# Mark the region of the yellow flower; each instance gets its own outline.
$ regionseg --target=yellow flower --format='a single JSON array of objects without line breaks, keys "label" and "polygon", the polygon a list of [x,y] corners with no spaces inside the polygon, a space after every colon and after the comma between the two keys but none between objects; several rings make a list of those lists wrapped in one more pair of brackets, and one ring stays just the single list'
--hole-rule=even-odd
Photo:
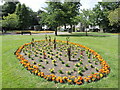
[{"label": "yellow flower", "polygon": [[77,64],[80,65],[80,63]]},{"label": "yellow flower", "polygon": [[35,70],[35,73],[38,73],[38,70]]},{"label": "yellow flower", "polygon": [[103,74],[100,74],[100,77],[103,77]]}]

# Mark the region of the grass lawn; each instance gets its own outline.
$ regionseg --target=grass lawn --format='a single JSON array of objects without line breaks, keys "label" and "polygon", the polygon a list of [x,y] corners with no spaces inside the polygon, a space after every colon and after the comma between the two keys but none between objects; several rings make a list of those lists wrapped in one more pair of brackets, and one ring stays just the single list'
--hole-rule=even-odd
[{"label": "grass lawn", "polygon": [[[19,47],[25,43],[26,43],[30,42],[33,37],[35,40],[39,40],[44,39],[44,35],[8,35],[0,36],[1,39],[2,37],[2,88],[118,88],[118,39],[117,35],[115,36],[79,36],[77,32],[77,35],[71,35],[70,40],[72,42],[81,44],[86,46],[94,50],[100,54],[107,62],[110,66],[111,67],[111,71],[108,77],[104,78],[97,82],[87,84],[79,85],[60,84],[60,83],[55,84],[54,82],[50,82],[44,79],[39,77],[32,74],[23,67],[19,62],[19,61],[14,54],[14,53],[17,49]],[[56,37],[59,40],[66,40],[66,38],[65,34],[64,36],[61,35]],[[54,37],[54,35],[50,35],[53,37]],[[103,35],[102,33],[101,35]]]}]

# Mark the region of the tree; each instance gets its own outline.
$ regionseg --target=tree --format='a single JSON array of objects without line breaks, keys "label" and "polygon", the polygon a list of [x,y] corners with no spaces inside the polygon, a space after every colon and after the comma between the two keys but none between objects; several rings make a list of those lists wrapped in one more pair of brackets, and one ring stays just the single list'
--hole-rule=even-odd
[{"label": "tree", "polygon": [[119,14],[120,8],[115,9],[114,11],[110,11],[108,17],[110,23],[108,24],[111,26],[116,27],[115,33],[116,32],[120,32],[119,28],[120,26],[120,18],[118,14]]},{"label": "tree", "polygon": [[38,25],[39,23],[38,24],[39,21],[38,12],[34,12],[31,8],[27,7],[28,8],[29,20],[30,21],[29,24],[32,25]]},{"label": "tree", "polygon": [[2,17],[0,17],[0,28],[2,31]]},{"label": "tree", "polygon": [[44,25],[46,25],[50,28],[55,29],[55,35],[57,35],[57,27],[61,25],[62,23],[63,18],[62,15],[63,11],[62,13],[61,6],[62,8],[61,2],[47,2],[48,6],[47,8],[43,8],[47,11],[45,12],[44,12],[40,15],[41,19],[41,21],[40,22]]},{"label": "tree", "polygon": [[120,8],[115,9],[114,11],[110,11],[109,15],[108,16],[109,22],[110,20],[110,25],[112,26],[116,24],[117,25],[119,25],[120,23],[119,24],[120,20],[118,14],[120,10]]},{"label": "tree", "polygon": [[19,2],[6,2],[6,0],[3,6],[2,4],[2,16],[7,16],[9,12],[10,15],[11,14],[15,12],[16,6]]},{"label": "tree", "polygon": [[89,10],[89,21],[91,26],[96,26],[97,24],[97,22],[96,13],[95,13],[91,10]]},{"label": "tree", "polygon": [[17,6],[17,7],[15,12],[19,19],[19,26],[17,26],[21,29],[25,29],[28,28],[31,24],[32,20],[31,22],[31,16],[29,10],[25,5],[26,4],[21,5],[20,2]]},{"label": "tree", "polygon": [[17,29],[18,23],[18,18],[16,14],[8,14],[8,16],[3,16],[2,25],[3,28],[7,28],[7,30],[13,29]]},{"label": "tree", "polygon": [[[30,10],[30,8],[25,6],[25,4],[22,4],[22,5],[18,2],[5,2],[5,4],[3,6],[3,17],[8,15],[10,16],[10,14],[14,14],[13,13],[17,15],[18,19],[18,23],[17,27],[19,27],[16,29],[26,29],[32,25],[37,25],[38,23],[38,21],[37,12],[33,12],[31,8]],[[4,18],[2,18],[4,20],[5,22]]]},{"label": "tree", "polygon": [[[90,19],[90,12],[91,14],[90,10],[86,9],[88,10],[83,9],[82,11],[81,9],[81,12],[79,16],[79,18],[80,22],[84,25],[85,29],[91,24]],[[86,32],[86,37],[87,35],[87,30],[85,30]]]},{"label": "tree", "polygon": [[64,26],[69,25],[71,26],[71,32],[72,30],[72,25],[76,24],[76,20],[74,20],[77,15],[79,14],[78,11],[79,13],[79,9],[80,3],[78,2],[63,2],[65,3],[57,2],[47,2],[48,6],[47,8],[43,8],[47,11],[45,12],[44,12],[40,15],[41,19],[41,20],[40,22],[46,25],[51,28],[55,29],[55,35],[57,35],[57,27],[64,25]]},{"label": "tree", "polygon": [[99,2],[95,7],[94,9],[93,7],[93,11],[96,15],[95,19],[96,18],[96,20],[95,20],[97,25],[98,25],[102,28],[103,28],[104,33],[105,32],[109,32],[112,27],[109,26],[109,21],[107,17],[109,15],[109,11],[112,10],[114,10],[119,7],[119,2]]},{"label": "tree", "polygon": [[[73,25],[77,24],[78,22],[76,19],[76,18],[79,14],[79,10],[81,5],[80,2],[64,2],[63,5],[64,17],[63,15],[64,19],[64,25],[66,25],[66,24],[71,26],[71,30],[68,32],[72,32],[73,28]],[[67,8],[66,9],[66,7],[67,7]]]}]

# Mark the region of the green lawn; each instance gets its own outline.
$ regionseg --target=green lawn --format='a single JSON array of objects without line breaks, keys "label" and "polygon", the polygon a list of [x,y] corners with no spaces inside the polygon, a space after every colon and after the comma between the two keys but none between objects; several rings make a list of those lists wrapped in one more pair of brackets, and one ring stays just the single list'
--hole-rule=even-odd
[{"label": "green lawn", "polygon": [[2,87],[2,37],[0,37],[0,90]]},{"label": "green lawn", "polygon": [[[86,46],[94,50],[100,54],[107,62],[110,66],[111,67],[111,71],[108,77],[104,78],[99,81],[94,83],[85,84],[78,86],[80,85],[75,85],[61,84],[59,83],[55,84],[54,82],[50,82],[44,79],[39,77],[32,74],[30,74],[30,72],[25,69],[24,68],[19,62],[19,61],[14,54],[14,53],[18,47],[19,47],[25,43],[26,43],[30,42],[33,37],[35,40],[39,40],[44,39],[44,35],[12,35],[14,36],[8,35],[0,36],[1,39],[2,37],[2,87],[5,88],[118,88],[118,39],[117,35],[115,36],[79,36],[77,32],[77,35],[71,35],[70,40],[72,42],[81,44]],[[60,40],[65,40],[66,36],[65,35],[63,36],[57,36],[57,39]],[[53,35],[50,36],[54,37]]]}]

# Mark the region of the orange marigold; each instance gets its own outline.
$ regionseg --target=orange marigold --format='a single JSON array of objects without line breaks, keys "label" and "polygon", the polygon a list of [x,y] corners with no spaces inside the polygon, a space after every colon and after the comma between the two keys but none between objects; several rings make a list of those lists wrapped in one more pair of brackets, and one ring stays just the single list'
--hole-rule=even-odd
[{"label": "orange marigold", "polygon": [[71,80],[66,80],[70,83],[73,81]]},{"label": "orange marigold", "polygon": [[60,82],[61,83],[63,83],[63,79],[61,77]]},{"label": "orange marigold", "polygon": [[35,65],[34,64],[33,68],[37,69],[39,68]]},{"label": "orange marigold", "polygon": [[87,76],[91,79],[92,79],[92,76]]},{"label": "orange marigold", "polygon": [[42,76],[43,74],[44,76],[44,72],[40,72]]},{"label": "orange marigold", "polygon": [[33,68],[28,67],[28,70],[33,70]]},{"label": "orange marigold", "polygon": [[74,82],[78,82],[80,80],[76,79],[75,78]]},{"label": "orange marigold", "polygon": [[95,79],[92,79],[92,81],[95,81]]},{"label": "orange marigold", "polygon": [[68,79],[68,77],[63,77],[63,79]]},{"label": "orange marigold", "polygon": [[99,76],[96,77],[99,81],[100,77]]},{"label": "orange marigold", "polygon": [[40,76],[41,75],[39,71],[38,76]]},{"label": "orange marigold", "polygon": [[75,83],[79,85],[82,84],[81,80],[80,82],[77,82]]},{"label": "orange marigold", "polygon": [[80,80],[84,79],[80,76],[78,76],[78,79]]}]

